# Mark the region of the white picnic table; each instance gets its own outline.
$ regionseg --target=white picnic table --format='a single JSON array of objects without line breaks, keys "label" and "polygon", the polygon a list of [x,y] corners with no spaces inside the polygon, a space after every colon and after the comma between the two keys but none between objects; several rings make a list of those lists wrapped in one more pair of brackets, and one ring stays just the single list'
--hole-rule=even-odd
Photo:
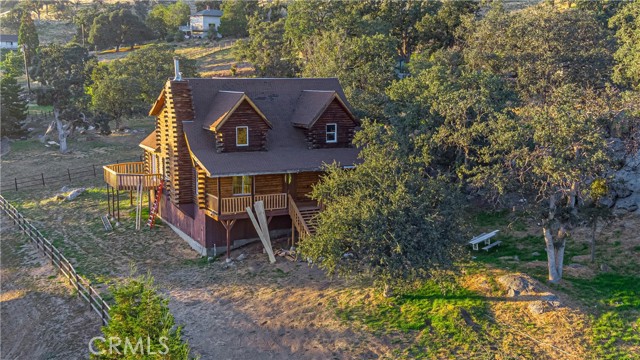
[{"label": "white picnic table", "polygon": [[479,251],[479,244],[484,242],[485,246],[481,249],[487,251],[491,248],[500,244],[501,244],[501,241],[496,241],[491,244],[491,238],[495,236],[500,230],[494,230],[494,231],[487,233],[480,234],[469,241],[469,244],[472,245],[473,250]]}]

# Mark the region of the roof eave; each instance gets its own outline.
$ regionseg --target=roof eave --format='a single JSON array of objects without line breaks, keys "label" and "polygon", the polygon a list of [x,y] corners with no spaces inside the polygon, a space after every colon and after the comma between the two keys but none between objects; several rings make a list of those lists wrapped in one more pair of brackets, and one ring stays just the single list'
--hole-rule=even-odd
[{"label": "roof eave", "polygon": [[335,91],[333,95],[326,103],[316,115],[306,128],[309,129],[313,126],[334,100],[337,100],[346,112],[347,114],[356,125],[360,125],[360,123],[353,114],[349,108],[344,102],[338,94]]},{"label": "roof eave", "polygon": [[165,89],[163,88],[160,94],[149,112],[149,116],[157,116],[160,112],[164,105],[165,101]]}]

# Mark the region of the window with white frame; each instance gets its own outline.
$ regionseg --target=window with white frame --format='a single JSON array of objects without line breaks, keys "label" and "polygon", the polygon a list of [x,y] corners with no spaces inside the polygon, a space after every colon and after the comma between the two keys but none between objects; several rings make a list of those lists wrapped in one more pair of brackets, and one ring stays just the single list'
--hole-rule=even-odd
[{"label": "window with white frame", "polygon": [[252,188],[252,176],[234,176],[232,179],[232,187],[234,195],[247,195],[251,194]]},{"label": "window with white frame", "polygon": [[326,143],[336,143],[337,141],[337,124],[333,123],[326,125]]},{"label": "window with white frame", "polygon": [[239,126],[237,127],[236,128],[236,146],[248,146],[249,144],[249,133],[248,126]]}]

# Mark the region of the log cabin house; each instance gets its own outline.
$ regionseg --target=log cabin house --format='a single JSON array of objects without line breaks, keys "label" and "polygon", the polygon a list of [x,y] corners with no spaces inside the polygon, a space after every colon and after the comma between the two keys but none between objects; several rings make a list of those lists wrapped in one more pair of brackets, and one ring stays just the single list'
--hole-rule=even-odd
[{"label": "log cabin house", "polygon": [[156,197],[159,183],[164,182],[157,215],[202,255],[216,255],[222,249],[229,250],[259,238],[245,209],[262,199],[269,221],[269,230],[272,236],[284,235],[291,229],[293,243],[296,231],[301,239],[313,233],[313,218],[320,208],[308,195],[322,173],[322,165],[336,162],[344,167],[352,167],[357,161],[358,150],[351,143],[359,121],[355,118],[337,78],[231,78],[181,79],[178,73],[175,79],[168,80],[149,114],[156,118],[156,129],[139,144],[144,151],[144,162],[105,166],[105,180],[114,190],[132,190],[139,186],[149,191],[151,199]]}]

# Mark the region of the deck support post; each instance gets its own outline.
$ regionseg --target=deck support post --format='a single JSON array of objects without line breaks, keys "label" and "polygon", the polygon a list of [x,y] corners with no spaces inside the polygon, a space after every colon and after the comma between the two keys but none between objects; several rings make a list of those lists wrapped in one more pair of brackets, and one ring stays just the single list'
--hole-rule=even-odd
[{"label": "deck support post", "polygon": [[120,222],[120,208],[119,193],[119,189],[116,190],[117,209],[117,222]]},{"label": "deck support post", "polygon": [[108,215],[111,216],[111,205],[110,192],[110,188],[109,184],[106,184],[107,195],[108,205]]},{"label": "deck support post", "polygon": [[227,246],[226,259],[230,259],[231,238],[230,233],[236,221],[236,219],[232,219],[234,220],[222,220],[221,222],[225,228],[226,230],[226,238]]},{"label": "deck support post", "polygon": [[256,188],[255,181],[255,176],[252,176],[252,181],[251,198],[251,206],[252,210],[254,208],[255,200],[255,186]]},{"label": "deck support post", "polygon": [[133,206],[132,191],[131,189],[130,191],[130,195],[129,193],[130,197],[129,195],[130,201],[130,206]]},{"label": "deck support post", "polygon": [[295,225],[293,218],[292,220],[291,237],[291,247],[294,247],[295,239]]},{"label": "deck support post", "polygon": [[111,217],[114,218],[115,218],[115,189],[112,187],[110,187],[109,192],[110,190],[111,206]]},{"label": "deck support post", "polygon": [[220,179],[222,178],[217,178],[216,182],[217,184],[217,203],[218,215],[220,215],[223,213],[221,205],[221,198],[222,200],[221,192],[221,188]]}]

